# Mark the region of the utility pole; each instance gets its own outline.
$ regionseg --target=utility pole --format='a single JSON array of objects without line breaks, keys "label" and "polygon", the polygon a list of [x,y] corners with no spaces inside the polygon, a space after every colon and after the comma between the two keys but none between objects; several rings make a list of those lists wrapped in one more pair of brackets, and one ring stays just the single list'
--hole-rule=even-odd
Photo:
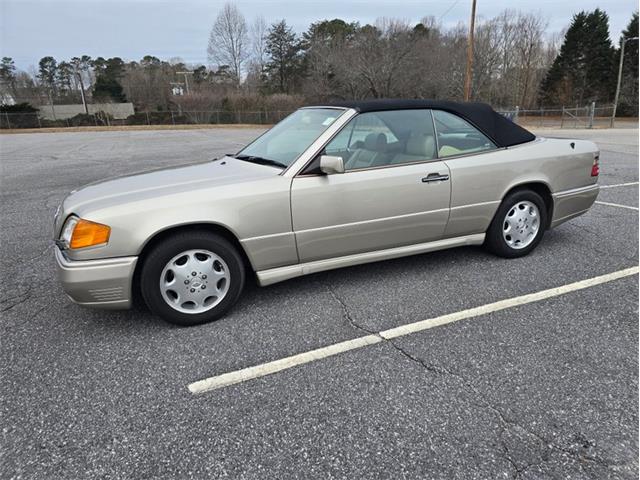
[{"label": "utility pole", "polygon": [[472,0],[472,7],[468,39],[467,58],[464,91],[464,100],[469,101],[471,97],[472,71],[474,41],[474,35],[476,11],[476,0]]},{"label": "utility pole", "polygon": [[88,114],[88,107],[86,102],[84,82],[83,81],[82,75],[84,68],[80,68],[86,66],[79,57],[75,57],[71,59],[71,63],[73,67],[74,74],[79,82],[80,86],[81,98],[85,114],[89,115]]},{"label": "utility pole", "polygon": [[195,72],[191,71],[183,71],[181,72],[176,72],[176,74],[180,75],[184,75],[185,81],[186,93],[189,94],[190,92],[190,90],[188,80],[188,75],[191,75]]},{"label": "utility pole", "polygon": [[613,129],[615,120],[619,98],[620,91],[621,85],[622,75],[624,56],[625,46],[627,41],[638,40],[640,37],[631,37],[623,39],[621,46],[621,50],[619,66],[617,82],[617,87],[616,89],[614,103],[612,116],[610,125]]},{"label": "utility pole", "polygon": [[81,97],[85,113],[86,114],[88,115],[88,107],[87,105],[85,96],[84,85],[81,72],[79,72],[76,68],[75,72],[79,80],[80,86]]},{"label": "utility pole", "polygon": [[55,111],[54,102],[53,104],[52,90],[50,87],[48,93],[53,119],[54,121],[57,120],[56,114]]}]

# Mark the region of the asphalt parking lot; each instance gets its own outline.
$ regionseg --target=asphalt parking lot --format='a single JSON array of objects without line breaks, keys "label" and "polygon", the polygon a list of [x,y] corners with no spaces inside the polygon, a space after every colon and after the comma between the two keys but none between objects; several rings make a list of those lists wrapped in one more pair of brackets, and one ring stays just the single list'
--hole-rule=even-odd
[{"label": "asphalt parking lot", "polygon": [[238,149],[261,131],[248,129],[59,133],[1,135],[1,313],[2,437],[0,472],[1,478],[286,478],[574,479],[638,478],[638,276],[632,275],[399,337],[194,396],[187,387],[194,382],[408,324],[616,272],[638,265],[638,129],[545,131],[540,134],[594,139],[601,147],[601,184],[607,186],[590,212],[547,233],[541,245],[528,257],[509,261],[491,256],[479,248],[463,248],[317,274],[264,288],[249,285],[239,304],[225,319],[197,328],[175,328],[142,311],[107,312],[82,309],[65,298],[55,278],[51,233],[53,212],[67,192],[84,184],[113,176],[166,166],[204,161]]}]

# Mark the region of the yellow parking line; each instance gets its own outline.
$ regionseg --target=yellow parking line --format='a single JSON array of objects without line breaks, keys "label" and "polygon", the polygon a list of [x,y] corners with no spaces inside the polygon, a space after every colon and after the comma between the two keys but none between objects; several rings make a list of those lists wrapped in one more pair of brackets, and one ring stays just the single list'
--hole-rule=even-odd
[{"label": "yellow parking line", "polygon": [[524,295],[437,317],[404,325],[331,345],[273,361],[207,378],[189,384],[188,388],[191,393],[197,394],[248,381],[308,363],[396,338],[412,334],[465,319],[472,318],[507,309],[551,298],[638,274],[640,268],[637,266],[530,294]]}]

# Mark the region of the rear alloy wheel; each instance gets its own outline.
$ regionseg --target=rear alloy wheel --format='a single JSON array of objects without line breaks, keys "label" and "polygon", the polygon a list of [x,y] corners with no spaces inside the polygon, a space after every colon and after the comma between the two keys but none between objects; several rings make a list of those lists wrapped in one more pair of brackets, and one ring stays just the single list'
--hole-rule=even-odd
[{"label": "rear alloy wheel", "polygon": [[508,212],[504,218],[503,223],[503,237],[508,246],[514,249],[521,249],[525,248],[535,240],[540,226],[540,214],[536,205],[528,201],[521,201],[514,205]]},{"label": "rear alloy wheel", "polygon": [[485,245],[490,251],[502,257],[511,258],[524,256],[531,252],[541,240],[547,224],[547,210],[543,199],[535,191],[524,189],[509,194],[501,204],[486,234]]},{"label": "rear alloy wheel", "polygon": [[141,288],[143,297],[151,311],[171,323],[184,326],[195,325],[210,322],[220,317],[236,303],[244,284],[244,268],[241,257],[233,246],[225,238],[202,231],[185,231],[168,238],[156,246],[145,258],[141,273]]}]

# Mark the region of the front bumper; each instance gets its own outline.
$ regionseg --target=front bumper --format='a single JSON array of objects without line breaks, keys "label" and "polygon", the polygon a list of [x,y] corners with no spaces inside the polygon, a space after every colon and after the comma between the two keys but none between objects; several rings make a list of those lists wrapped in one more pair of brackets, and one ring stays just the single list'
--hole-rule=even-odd
[{"label": "front bumper", "polygon": [[134,272],[138,257],[124,257],[105,259],[76,261],[68,259],[62,250],[54,247],[58,275],[65,293],[76,303],[86,306],[110,309],[126,309],[131,307],[132,301],[132,283]]}]

